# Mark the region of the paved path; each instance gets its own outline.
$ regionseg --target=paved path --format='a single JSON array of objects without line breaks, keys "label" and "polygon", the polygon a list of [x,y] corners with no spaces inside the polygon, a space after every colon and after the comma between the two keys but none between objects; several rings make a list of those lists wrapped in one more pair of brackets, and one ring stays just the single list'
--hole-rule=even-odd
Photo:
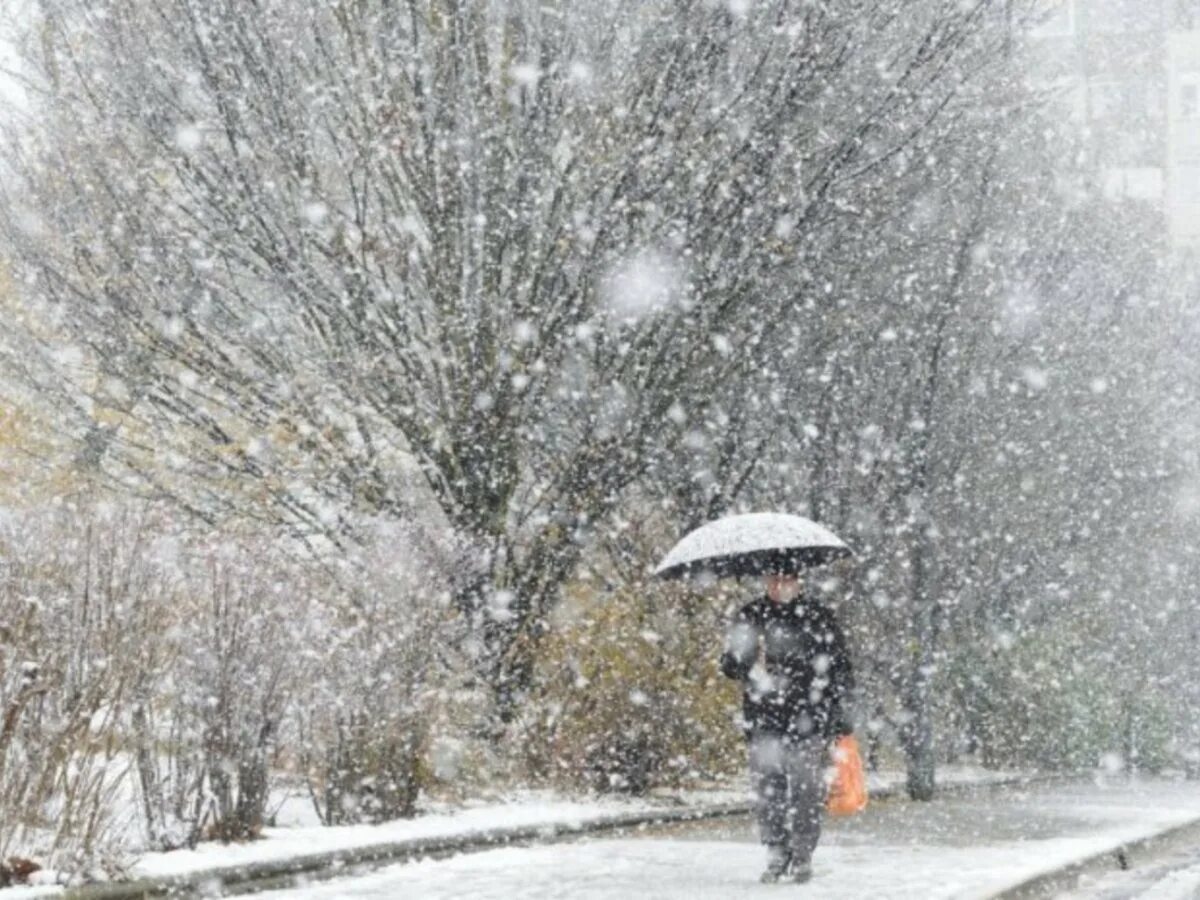
[{"label": "paved path", "polygon": [[1077,889],[1062,896],[1062,900],[1200,900],[1200,846],[1193,846],[1136,863],[1131,869],[1082,879]]},{"label": "paved path", "polygon": [[690,825],[629,837],[586,840],[564,845],[503,849],[395,866],[370,874],[267,895],[278,900],[417,897],[438,900],[453,898],[613,898],[646,897],[686,900],[766,897],[803,890],[811,896],[835,898],[985,898],[1039,873],[1200,816],[1200,784],[1139,783],[1057,786],[1002,793],[987,791],[921,804],[897,802],[877,804],[860,817],[832,822],[816,858],[814,882],[807,886],[759,886],[762,852],[748,823]]}]

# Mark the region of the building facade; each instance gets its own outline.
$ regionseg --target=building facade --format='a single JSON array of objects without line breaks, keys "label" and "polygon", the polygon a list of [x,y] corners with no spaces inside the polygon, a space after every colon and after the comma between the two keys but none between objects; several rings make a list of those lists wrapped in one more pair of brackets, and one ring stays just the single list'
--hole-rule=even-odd
[{"label": "building facade", "polygon": [[1086,135],[1087,159],[1077,161],[1081,168],[1093,174],[1108,195],[1147,201],[1161,210],[1172,247],[1184,253],[1200,252],[1200,0],[1046,0],[1044,13],[1035,32],[1040,74],[1055,88]]}]

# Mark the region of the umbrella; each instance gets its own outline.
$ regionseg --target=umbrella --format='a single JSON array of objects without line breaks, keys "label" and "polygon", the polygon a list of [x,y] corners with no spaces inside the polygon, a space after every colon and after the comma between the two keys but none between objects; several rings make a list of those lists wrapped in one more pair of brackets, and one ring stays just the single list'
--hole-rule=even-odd
[{"label": "umbrella", "polygon": [[661,561],[653,574],[671,580],[705,572],[718,577],[756,576],[773,573],[792,574],[851,555],[851,550],[832,532],[815,522],[799,516],[775,513],[755,513],[727,517],[706,524],[686,535]]}]

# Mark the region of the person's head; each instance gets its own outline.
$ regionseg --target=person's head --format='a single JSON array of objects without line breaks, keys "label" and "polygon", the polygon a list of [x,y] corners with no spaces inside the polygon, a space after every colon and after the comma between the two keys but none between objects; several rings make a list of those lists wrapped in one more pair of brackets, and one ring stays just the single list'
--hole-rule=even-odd
[{"label": "person's head", "polygon": [[766,575],[764,579],[766,591],[770,599],[775,603],[789,603],[796,599],[801,593],[801,583],[799,577],[793,574],[782,574],[775,573]]}]

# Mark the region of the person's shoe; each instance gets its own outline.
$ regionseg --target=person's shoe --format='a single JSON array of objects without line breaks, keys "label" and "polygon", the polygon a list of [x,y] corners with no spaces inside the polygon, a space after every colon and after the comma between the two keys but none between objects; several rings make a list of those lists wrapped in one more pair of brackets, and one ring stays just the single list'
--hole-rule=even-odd
[{"label": "person's shoe", "polygon": [[791,855],[785,848],[773,848],[768,849],[768,860],[767,867],[760,877],[760,881],[765,884],[779,882],[788,871]]},{"label": "person's shoe", "polygon": [[789,880],[795,883],[805,883],[811,880],[813,876],[813,871],[811,863],[801,863],[797,862],[790,865],[787,871],[787,876]]}]

